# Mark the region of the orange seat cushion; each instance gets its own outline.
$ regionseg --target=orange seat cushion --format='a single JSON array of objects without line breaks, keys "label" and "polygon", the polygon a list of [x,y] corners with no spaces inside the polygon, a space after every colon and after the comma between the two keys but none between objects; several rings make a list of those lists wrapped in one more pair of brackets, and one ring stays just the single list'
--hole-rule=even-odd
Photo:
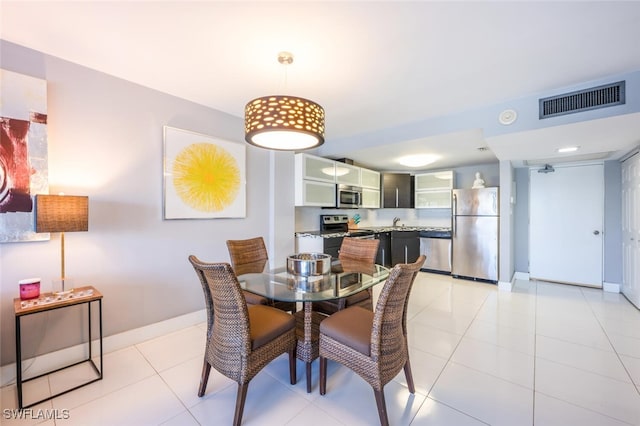
[{"label": "orange seat cushion", "polygon": [[262,305],[252,305],[248,307],[250,333],[250,337],[252,344],[252,349],[254,350],[269,342],[280,335],[291,329],[295,329],[295,319],[292,315],[273,307]]},{"label": "orange seat cushion", "polygon": [[337,312],[320,323],[320,333],[325,335],[359,352],[368,356],[370,355],[370,349],[371,335],[374,313],[359,306],[353,306]]}]

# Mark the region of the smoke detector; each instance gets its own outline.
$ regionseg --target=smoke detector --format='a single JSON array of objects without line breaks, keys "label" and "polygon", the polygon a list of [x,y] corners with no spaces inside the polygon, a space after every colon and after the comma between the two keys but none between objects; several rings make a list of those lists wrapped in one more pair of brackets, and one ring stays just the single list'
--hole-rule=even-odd
[{"label": "smoke detector", "polygon": [[509,125],[516,121],[517,117],[517,113],[515,110],[511,109],[506,109],[500,113],[498,119],[501,124],[505,125]]}]

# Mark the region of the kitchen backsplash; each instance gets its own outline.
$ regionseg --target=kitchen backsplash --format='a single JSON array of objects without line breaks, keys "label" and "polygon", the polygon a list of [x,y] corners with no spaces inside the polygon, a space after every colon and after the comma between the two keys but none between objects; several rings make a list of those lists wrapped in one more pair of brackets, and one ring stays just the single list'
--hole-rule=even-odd
[{"label": "kitchen backsplash", "polygon": [[360,219],[359,228],[386,226],[392,226],[394,217],[401,218],[397,225],[414,226],[451,227],[451,209],[335,209],[329,209],[305,207],[297,207],[295,213],[295,232],[301,232],[319,230],[319,225],[320,215],[333,214],[346,214],[350,219],[356,214],[360,214]]}]

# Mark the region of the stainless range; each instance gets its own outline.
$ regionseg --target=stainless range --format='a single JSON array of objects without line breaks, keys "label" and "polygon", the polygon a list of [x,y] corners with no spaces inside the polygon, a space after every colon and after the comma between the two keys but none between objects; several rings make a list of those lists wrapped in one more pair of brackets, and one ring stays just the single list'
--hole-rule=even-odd
[{"label": "stainless range", "polygon": [[374,238],[374,232],[369,230],[349,230],[348,224],[349,220],[347,215],[320,215],[320,232],[323,238],[323,252],[337,258],[340,246],[344,237],[348,237],[372,239]]}]

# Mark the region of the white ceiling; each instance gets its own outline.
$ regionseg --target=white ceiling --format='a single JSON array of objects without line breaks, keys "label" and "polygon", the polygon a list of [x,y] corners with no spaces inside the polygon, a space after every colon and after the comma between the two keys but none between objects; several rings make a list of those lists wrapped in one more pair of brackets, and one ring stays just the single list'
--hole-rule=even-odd
[{"label": "white ceiling", "polygon": [[[382,170],[400,169],[393,161],[401,153],[429,151],[443,157],[432,169],[502,160],[554,159],[560,141],[579,141],[580,153],[611,152],[610,159],[640,143],[640,119],[636,114],[485,139],[481,127],[408,138],[406,128],[414,123],[446,116],[618,74],[640,70],[640,2],[484,2],[322,1],[318,2],[172,1],[1,1],[1,38],[158,90],[242,117],[245,103],[255,97],[285,92],[312,99],[326,109],[326,146],[334,157],[344,156]],[[340,142],[379,132],[385,135],[386,142],[363,148]],[[296,60],[286,69],[276,61],[279,50],[293,51]],[[487,145],[489,152],[476,150]]]}]

